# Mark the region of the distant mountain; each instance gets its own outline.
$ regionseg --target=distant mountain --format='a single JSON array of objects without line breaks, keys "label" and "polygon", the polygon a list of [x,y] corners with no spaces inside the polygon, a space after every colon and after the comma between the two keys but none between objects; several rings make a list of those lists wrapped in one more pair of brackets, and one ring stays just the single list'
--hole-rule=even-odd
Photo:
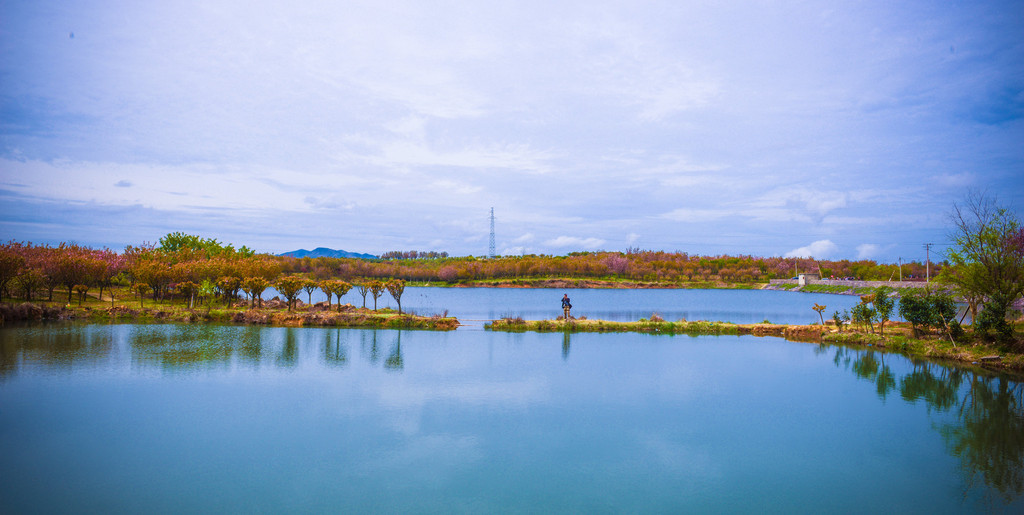
[{"label": "distant mountain", "polygon": [[321,257],[342,258],[377,259],[378,256],[369,254],[357,253],[320,247],[311,251],[303,249],[283,253],[278,256],[288,256],[298,258],[310,257],[311,258]]}]

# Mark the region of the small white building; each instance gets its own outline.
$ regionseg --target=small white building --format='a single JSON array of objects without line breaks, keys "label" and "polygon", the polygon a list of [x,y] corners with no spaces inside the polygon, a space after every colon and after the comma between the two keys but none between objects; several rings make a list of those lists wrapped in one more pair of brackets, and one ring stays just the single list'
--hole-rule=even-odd
[{"label": "small white building", "polygon": [[811,283],[816,281],[820,281],[820,274],[816,273],[804,273],[798,275],[798,286],[804,286]]}]

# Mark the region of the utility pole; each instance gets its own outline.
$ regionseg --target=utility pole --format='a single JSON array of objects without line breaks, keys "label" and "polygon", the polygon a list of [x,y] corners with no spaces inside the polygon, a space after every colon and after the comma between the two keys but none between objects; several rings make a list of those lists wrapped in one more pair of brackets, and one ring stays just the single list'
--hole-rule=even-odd
[{"label": "utility pole", "polygon": [[898,258],[899,268],[899,281],[902,282],[902,258],[900,257]]},{"label": "utility pole", "polygon": [[489,250],[488,257],[492,259],[496,257],[495,232],[495,222],[494,209],[495,208],[491,207],[490,212],[490,227]]},{"label": "utility pole", "polygon": [[926,283],[930,283],[930,247],[935,244],[931,243],[925,243],[923,245],[926,251]]}]

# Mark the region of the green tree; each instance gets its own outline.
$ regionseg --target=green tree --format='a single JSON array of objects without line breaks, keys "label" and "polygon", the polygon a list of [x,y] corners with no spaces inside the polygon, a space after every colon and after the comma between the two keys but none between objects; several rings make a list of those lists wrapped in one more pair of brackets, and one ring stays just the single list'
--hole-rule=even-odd
[{"label": "green tree", "polygon": [[231,244],[225,245],[212,238],[205,238],[180,232],[173,232],[159,239],[159,249],[170,253],[183,252],[193,255],[198,252],[203,252],[207,258],[236,256],[243,257],[251,257],[256,253],[244,246],[236,250]]},{"label": "green tree", "polygon": [[951,216],[954,228],[951,238],[954,243],[946,255],[949,265],[945,267],[938,278],[951,285],[966,299],[983,302],[982,311],[974,320],[975,329],[984,335],[993,329],[998,340],[1005,343],[1012,340],[1012,326],[1006,321],[1006,315],[1014,301],[1024,295],[1024,249],[1020,243],[1022,227],[1017,216],[1005,208],[998,205],[995,199],[979,193],[970,193],[963,205],[955,205]]},{"label": "green tree", "polygon": [[23,297],[26,302],[31,302],[32,298],[32,293],[43,286],[45,282],[45,278],[43,277],[42,273],[34,269],[24,269],[22,273],[15,277],[11,284],[14,291],[18,291],[22,293]]},{"label": "green tree", "polygon": [[930,304],[926,297],[919,295],[905,295],[900,298],[898,312],[902,318],[911,323],[913,335],[915,338],[919,336],[919,328],[927,328],[931,323],[932,318]]},{"label": "green tree", "polygon": [[862,302],[851,309],[852,318],[854,322],[870,328],[870,332],[874,333],[874,322],[877,317],[877,313],[875,309],[870,306],[868,302]]},{"label": "green tree", "polygon": [[876,288],[873,303],[879,324],[880,334],[884,336],[884,324],[889,321],[893,313],[895,305],[895,300],[891,297],[892,289],[886,286]]}]

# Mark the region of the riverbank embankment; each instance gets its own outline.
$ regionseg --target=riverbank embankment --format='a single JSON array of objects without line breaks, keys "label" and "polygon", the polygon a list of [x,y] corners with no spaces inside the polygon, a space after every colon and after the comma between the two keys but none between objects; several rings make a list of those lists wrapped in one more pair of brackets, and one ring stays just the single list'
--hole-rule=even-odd
[{"label": "riverbank embankment", "polygon": [[948,290],[947,286],[933,282],[917,281],[877,281],[826,279],[771,279],[768,284],[763,285],[761,289],[801,292],[841,294],[850,295],[861,295],[872,293],[876,289],[883,286],[891,288],[899,293],[914,292],[923,292],[929,290],[933,292]]}]

